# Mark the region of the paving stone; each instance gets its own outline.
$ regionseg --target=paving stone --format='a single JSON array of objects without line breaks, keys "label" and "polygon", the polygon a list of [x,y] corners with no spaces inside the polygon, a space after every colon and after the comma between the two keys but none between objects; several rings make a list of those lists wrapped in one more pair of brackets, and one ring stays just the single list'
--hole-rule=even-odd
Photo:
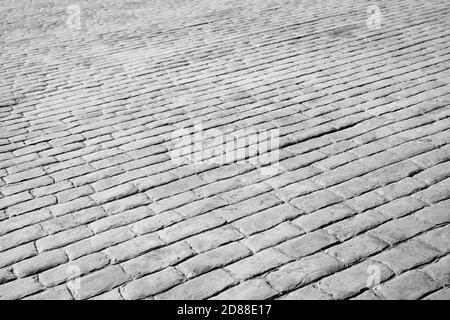
[{"label": "paving stone", "polygon": [[152,216],[146,218],[130,225],[131,229],[136,233],[140,235],[155,231],[164,228],[182,220],[183,218],[181,215],[173,211],[168,211]]},{"label": "paving stone", "polygon": [[450,256],[445,256],[437,261],[430,264],[422,269],[422,271],[428,275],[437,282],[444,286],[448,286],[450,283]]},{"label": "paving stone", "polygon": [[287,202],[292,199],[315,191],[321,188],[310,180],[304,180],[306,181],[297,182],[283,187],[276,191],[275,192],[276,196],[283,200]]},{"label": "paving stone", "polygon": [[40,239],[36,241],[36,247],[40,253],[46,251],[52,250],[53,249],[60,248],[64,246],[78,241],[93,235],[93,233],[88,227],[84,226],[81,226],[48,236]]},{"label": "paving stone", "polygon": [[418,237],[420,240],[428,244],[433,247],[438,249],[442,252],[446,253],[450,252],[450,241],[449,243],[450,233],[449,235],[450,226],[448,225],[447,225],[442,227],[434,229]]},{"label": "paving stone", "polygon": [[370,170],[363,165],[357,162],[351,162],[327,172],[314,177],[313,176],[313,181],[318,184],[324,187],[329,187],[338,184],[356,177],[368,172]]},{"label": "paving stone", "polygon": [[376,183],[370,181],[361,177],[357,177],[347,181],[339,184],[330,188],[329,190],[345,199],[353,198],[373,189],[377,186]]},{"label": "paving stone", "polygon": [[420,220],[436,225],[439,224],[448,223],[450,220],[450,212],[448,209],[450,204],[450,200],[446,200],[430,206],[422,209],[413,215]]},{"label": "paving stone", "polygon": [[237,230],[234,226],[230,225],[226,225],[188,238],[186,240],[193,249],[200,253],[213,249],[222,245],[233,241],[238,240],[245,236]]},{"label": "paving stone", "polygon": [[176,263],[186,259],[194,254],[193,250],[185,242],[177,242],[177,243],[157,249],[133,259],[122,263],[122,267],[126,272],[134,277],[138,277],[161,270]]},{"label": "paving stone", "polygon": [[278,225],[271,229],[253,235],[243,240],[242,239],[242,243],[249,248],[254,252],[257,252],[261,250],[275,245],[297,236],[303,233],[300,229],[289,222],[285,222]]},{"label": "paving stone", "polygon": [[297,258],[297,259],[313,253],[318,251],[338,241],[335,237],[334,237],[321,230],[319,230],[298,237],[287,241],[276,247],[289,256]]},{"label": "paving stone", "polygon": [[10,300],[19,299],[31,294],[35,293],[44,289],[42,285],[37,281],[36,277],[29,277],[27,278],[19,279],[0,285],[0,299],[5,300]]},{"label": "paving stone", "polygon": [[196,176],[192,176],[177,181],[171,182],[165,185],[153,188],[152,188],[145,193],[153,200],[157,200],[171,196],[176,195],[174,194],[180,193],[191,190],[197,187],[204,185],[205,183],[200,177]]},{"label": "paving stone", "polygon": [[217,181],[206,185],[203,185],[197,188],[193,189],[194,192],[205,198],[211,197],[229,191],[237,189],[245,185],[243,183],[238,177],[234,177],[229,179]]},{"label": "paving stone", "polygon": [[379,225],[388,220],[388,218],[381,214],[376,211],[372,210],[361,213],[347,219],[340,221],[325,228],[325,231],[343,241],[355,236],[369,229],[371,229]]},{"label": "paving stone", "polygon": [[174,181],[177,180],[177,176],[169,172],[161,172],[163,173],[156,174],[146,178],[144,178],[137,180],[135,184],[139,190],[140,192],[145,191],[149,189],[163,185]]},{"label": "paving stone", "polygon": [[375,238],[362,234],[364,235],[357,236],[342,243],[325,250],[326,253],[334,257],[345,264],[348,265],[367,257],[386,248],[388,244]]},{"label": "paving stone", "polygon": [[334,258],[320,252],[315,254],[287,264],[276,270],[269,273],[266,277],[267,282],[274,288],[279,291],[282,292],[293,289],[298,286],[307,284],[319,278],[334,272],[342,267],[342,263]]},{"label": "paving stone", "polygon": [[409,161],[404,161],[399,163],[393,164],[388,166],[371,172],[364,176],[364,178],[368,179],[373,182],[378,184],[385,185],[394,182],[398,181],[411,175],[417,172],[421,169],[415,164]]},{"label": "paving stone", "polygon": [[119,291],[120,290],[116,288],[116,289],[111,290],[93,297],[88,299],[89,300],[123,300],[123,299]]},{"label": "paving stone", "polygon": [[109,263],[108,258],[103,254],[97,252],[68,262],[57,266],[40,273],[39,278],[40,283],[47,287],[51,287],[72,279],[78,278],[83,275],[99,269],[103,267]]},{"label": "paving stone", "polygon": [[301,215],[301,211],[287,204],[283,204],[254,214],[250,216],[246,217],[234,222],[233,225],[237,227],[240,231],[248,236],[268,229],[284,221],[289,219],[293,219]]},{"label": "paving stone", "polygon": [[0,221],[0,236],[27,226],[29,226],[51,218],[52,217],[50,213],[47,209],[41,209],[41,210],[30,212],[25,214]]},{"label": "paving stone", "polygon": [[67,169],[62,170],[51,174],[50,175],[54,180],[56,182],[66,180],[84,175],[92,172],[95,170],[92,166],[87,164],[83,164],[83,165],[78,166]]},{"label": "paving stone", "polygon": [[[66,214],[77,212],[82,210],[83,209],[91,207],[94,204],[90,197],[83,197],[65,203],[57,204],[53,206],[49,207],[49,208],[51,212],[55,217],[62,216]],[[56,203],[56,200],[52,203],[52,204]]]},{"label": "paving stone", "polygon": [[71,292],[75,299],[80,300],[92,297],[96,295],[112,289],[130,280],[130,276],[129,276],[118,266],[110,266],[103,269],[87,275],[80,278],[79,288]]},{"label": "paving stone", "polygon": [[149,206],[152,210],[158,214],[166,211],[176,209],[183,206],[194,202],[202,198],[192,191],[185,191],[187,192],[180,193],[173,196],[156,201],[150,204]]},{"label": "paving stone", "polygon": [[187,278],[191,278],[219,267],[222,267],[235,261],[242,259],[251,254],[251,251],[243,245],[239,243],[234,242],[211,250],[194,257],[177,265],[177,269],[183,272]]},{"label": "paving stone", "polygon": [[122,290],[122,294],[125,299],[129,300],[140,299],[155,295],[168,289],[182,282],[184,278],[182,274],[174,268],[170,267],[161,271],[141,278],[130,282],[125,285]]},{"label": "paving stone", "polygon": [[13,267],[14,273],[20,278],[32,275],[66,262],[68,259],[65,253],[61,250],[56,250],[43,253],[29,259],[16,263]]},{"label": "paving stone", "polygon": [[6,266],[12,265],[12,264],[33,256],[37,254],[38,253],[33,243],[28,243],[2,252],[0,256],[0,268],[2,268]]},{"label": "paving stone", "polygon": [[109,257],[112,262],[121,262],[135,257],[141,254],[149,251],[163,245],[163,242],[154,234],[145,234],[147,235],[140,236],[124,242],[117,245],[106,248],[103,252]]},{"label": "paving stone", "polygon": [[147,204],[150,202],[149,198],[144,194],[138,194],[131,196],[110,202],[103,205],[105,212],[111,215],[123,212],[127,210],[133,209]]},{"label": "paving stone", "polygon": [[[450,186],[450,124],[446,21],[449,3],[443,0],[430,2],[403,0],[383,13],[396,18],[369,39],[354,40],[345,26],[368,8],[364,3],[353,0],[323,4],[319,2],[309,3],[307,9],[279,0],[265,0],[242,4],[238,11],[202,0],[192,6],[163,3],[109,3],[101,18],[109,24],[89,24],[89,33],[102,35],[108,42],[102,44],[94,37],[82,37],[76,44],[71,37],[57,37],[41,31],[42,26],[54,24],[54,14],[40,9],[38,25],[27,20],[36,16],[42,0],[35,6],[7,7],[9,20],[0,27],[5,44],[0,71],[2,75],[0,111],[0,299],[167,299],[171,298],[328,299],[381,300],[395,297],[413,299],[448,299],[447,269]],[[83,12],[98,6],[93,0],[83,6]],[[17,20],[26,22],[27,30],[19,30]],[[292,39],[292,20],[299,39]],[[149,17],[156,29],[148,34]],[[410,30],[411,38],[399,31]],[[184,159],[173,157],[183,151]],[[146,14],[131,14],[138,9]]]},{"label": "paving stone", "polygon": [[376,192],[372,191],[346,201],[346,204],[350,207],[359,212],[363,212],[369,209],[371,209],[381,205],[385,203],[386,201],[385,199]]},{"label": "paving stone", "polygon": [[298,208],[307,213],[309,213],[322,208],[333,204],[341,201],[341,198],[335,194],[327,190],[321,190],[308,195],[293,199],[291,202],[294,205]]},{"label": "paving stone", "polygon": [[281,300],[331,300],[331,296],[321,291],[317,288],[312,285],[307,285],[291,292],[279,298]]},{"label": "paving stone", "polygon": [[[2,193],[6,196],[16,195],[19,194],[24,191],[31,190],[29,191],[34,191],[34,189],[46,186],[53,184],[53,179],[47,176],[44,176],[29,180],[25,182],[7,185],[2,188]],[[28,200],[30,199],[25,199]]]},{"label": "paving stone", "polygon": [[238,282],[224,271],[220,269],[218,270],[212,271],[203,275],[190,280],[154,297],[158,300],[176,300],[180,299],[193,300],[198,300],[207,298],[224,289]]},{"label": "paving stone", "polygon": [[421,221],[412,216],[407,216],[395,220],[389,221],[367,232],[372,235],[392,245],[410,238],[432,227],[430,224]]},{"label": "paving stone", "polygon": [[450,175],[449,170],[450,172],[450,161],[447,161],[447,162],[440,164],[437,165],[427,169],[415,175],[414,178],[418,179],[419,180],[424,181],[429,184],[433,184],[445,179],[449,177]]},{"label": "paving stone", "polygon": [[426,205],[424,202],[417,199],[413,197],[409,196],[409,197],[400,198],[389,202],[377,208],[377,210],[386,215],[394,218],[398,218],[406,215],[410,213],[418,210],[422,208]]},{"label": "paving stone", "polygon": [[43,237],[46,235],[44,231],[40,225],[36,224],[7,234],[0,238],[0,252],[9,249],[16,247],[22,244],[30,242]]},{"label": "paving stone", "polygon": [[379,287],[374,289],[387,299],[392,300],[404,300],[417,299],[425,294],[438,288],[438,285],[434,282],[427,276],[420,272],[415,270],[412,270],[401,275],[383,284]]},{"label": "paving stone", "polygon": [[46,290],[40,293],[30,296],[27,297],[23,300],[73,300],[73,298],[66,285],[59,285],[61,286],[54,287]]},{"label": "paving stone", "polygon": [[52,196],[46,196],[44,197],[35,199],[24,202],[11,206],[9,206],[6,210],[6,214],[11,217],[14,216],[21,215],[21,214],[47,207],[56,203],[57,201],[56,197]]},{"label": "paving stone", "polygon": [[387,251],[380,253],[373,257],[373,259],[382,263],[387,266],[396,273],[399,273],[430,261],[440,255],[438,251],[415,239],[401,244]]},{"label": "paving stone", "polygon": [[218,295],[210,299],[217,300],[264,300],[268,299],[277,294],[277,291],[270,287],[267,282],[262,279],[256,279],[252,280],[245,281],[240,284],[236,286],[226,290]]},{"label": "paving stone", "polygon": [[414,194],[414,197],[418,198],[418,199],[430,204],[434,204],[450,198],[450,178],[447,179],[435,184],[424,190]]},{"label": "paving stone", "polygon": [[320,173],[321,171],[315,168],[310,166],[298,169],[293,171],[289,171],[268,179],[266,181],[268,184],[277,189],[292,183],[306,179],[316,175]]},{"label": "paving stone", "polygon": [[191,217],[203,214],[217,208],[226,206],[228,204],[223,200],[216,196],[209,198],[200,200],[189,203],[185,205],[175,209],[175,211],[179,213],[185,217]]},{"label": "paving stone", "polygon": [[450,288],[447,287],[447,288],[442,289],[429,295],[424,298],[426,300],[441,300],[448,301],[450,298]]},{"label": "paving stone", "polygon": [[61,182],[54,183],[50,185],[37,188],[33,190],[31,190],[31,193],[36,197],[41,197],[49,195],[58,193],[58,192],[70,189],[73,187],[71,182],[69,181],[59,181]]},{"label": "paving stone", "polygon": [[408,177],[396,183],[390,184],[380,189],[379,192],[384,198],[391,200],[406,196],[416,192],[426,187],[427,186],[425,182],[412,178]]},{"label": "paving stone", "polygon": [[29,180],[33,178],[39,177],[45,175],[45,171],[41,168],[35,168],[33,169],[32,169],[21,172],[6,176],[4,179],[6,183],[10,184],[20,182],[25,180]]},{"label": "paving stone", "polygon": [[352,300],[381,300],[381,298],[379,297],[370,290],[367,290],[353,298],[349,299]]},{"label": "paving stone", "polygon": [[[71,215],[78,225],[79,224],[85,224],[93,221],[107,216],[106,212],[105,211],[102,207],[92,207],[71,213]],[[62,218],[66,216],[63,216],[59,218]]]},{"label": "paving stone", "polygon": [[392,271],[383,265],[378,263],[367,260],[351,267],[333,274],[319,281],[318,286],[324,292],[331,295],[335,299],[341,299],[352,296],[359,293],[366,288],[370,288],[375,285],[375,287],[393,275]]},{"label": "paving stone", "polygon": [[110,216],[102,218],[93,222],[87,226],[97,234],[101,232],[105,231],[122,226],[127,225],[145,218],[154,214],[148,207],[144,206],[129,210]]},{"label": "paving stone", "polygon": [[236,262],[230,265],[225,268],[226,270],[230,271],[233,276],[241,280],[244,280],[259,274],[261,274],[269,270],[277,267],[292,260],[291,258],[272,248],[270,248],[259,252],[251,256]]},{"label": "paving stone", "polygon": [[94,193],[93,189],[89,186],[84,186],[76,188],[75,188],[62,191],[56,194],[59,203],[62,203],[70,201],[79,198],[90,195]]},{"label": "paving stone", "polygon": [[271,187],[263,183],[259,183],[247,186],[246,186],[225,192],[219,196],[230,204],[238,203],[240,202],[265,193],[271,191]]},{"label": "paving stone", "polygon": [[356,212],[352,209],[343,203],[339,203],[316,211],[312,213],[306,215],[302,215],[293,221],[294,224],[298,226],[303,230],[309,232],[317,229],[321,227],[354,215]]},{"label": "paving stone", "polygon": [[275,196],[269,193],[268,193],[252,198],[243,201],[214,211],[228,222],[230,222],[249,215],[256,212],[269,208],[281,203],[281,201]]},{"label": "paving stone", "polygon": [[71,260],[78,258],[84,255],[98,251],[121,242],[128,240],[134,236],[130,229],[126,227],[122,227],[116,229],[110,230],[72,244],[64,248]]},{"label": "paving stone", "polygon": [[187,220],[182,221],[175,224],[157,232],[158,236],[167,243],[175,242],[176,241],[187,237],[219,226],[226,222],[215,214],[211,212],[203,215],[194,217]]},{"label": "paving stone", "polygon": [[15,279],[16,279],[16,277],[11,270],[4,268],[5,269],[0,269],[0,285],[4,283],[6,283]]}]

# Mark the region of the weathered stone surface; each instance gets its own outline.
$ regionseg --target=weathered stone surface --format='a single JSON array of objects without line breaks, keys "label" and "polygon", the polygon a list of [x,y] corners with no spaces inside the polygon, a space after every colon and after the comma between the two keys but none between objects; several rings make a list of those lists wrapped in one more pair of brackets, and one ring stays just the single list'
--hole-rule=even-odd
[{"label": "weathered stone surface", "polygon": [[25,243],[44,237],[46,234],[40,225],[36,224],[7,234],[0,238],[0,252],[5,250],[10,249]]},{"label": "weathered stone surface", "polygon": [[299,258],[311,254],[331,245],[337,242],[337,239],[331,235],[321,230],[305,234],[293,239],[286,241],[276,247],[286,254],[292,257]]},{"label": "weathered stone surface", "polygon": [[180,242],[155,250],[120,264],[126,272],[134,277],[138,277],[157,271],[161,270],[178,262],[186,259],[194,254],[193,250],[185,242]]},{"label": "weathered stone surface", "polygon": [[73,300],[73,298],[66,285],[59,285],[61,286],[54,287],[46,290],[42,292],[25,298],[24,300]]},{"label": "weathered stone surface", "polygon": [[112,289],[132,279],[118,266],[110,266],[80,278],[79,287],[75,287],[74,289],[71,289],[73,295],[75,299],[84,299],[92,297],[96,295]]},{"label": "weathered stone surface", "polygon": [[245,281],[238,285],[227,290],[212,298],[214,300],[264,300],[272,297],[277,294],[277,291],[270,287],[267,282],[262,279],[251,280]]},{"label": "weathered stone surface", "polygon": [[261,250],[275,245],[302,234],[301,230],[290,222],[285,222],[278,225],[271,229],[253,235],[243,240],[242,239],[242,243],[252,250],[253,252],[257,252]]},{"label": "weathered stone surface", "polygon": [[57,285],[65,281],[80,277],[85,274],[101,268],[102,267],[108,264],[109,260],[104,254],[98,253],[94,253],[75,260],[73,260],[43,272],[39,274],[39,280],[44,286],[48,287]]},{"label": "weathered stone surface", "polygon": [[61,250],[55,250],[53,251],[45,252],[29,259],[16,263],[13,267],[14,273],[20,278],[32,275],[46,270],[66,262],[68,259],[66,254]]},{"label": "weathered stone surface", "polygon": [[307,285],[291,292],[281,297],[280,296],[280,300],[332,300],[331,296],[323,292],[319,289],[315,287],[312,285]]},{"label": "weathered stone surface", "polygon": [[184,284],[179,285],[174,288],[155,296],[156,299],[167,300],[176,300],[180,299],[193,300],[205,299],[222,290],[238,282],[224,271],[220,269],[205,274],[183,283]]},{"label": "weathered stone surface", "polygon": [[266,230],[286,220],[295,218],[302,214],[302,212],[290,205],[285,204],[283,205],[277,206],[254,214],[248,217],[243,218],[233,223],[239,230],[248,236],[264,230]]},{"label": "weathered stone surface", "polygon": [[40,239],[36,241],[36,247],[40,253],[41,252],[46,251],[62,247],[69,244],[76,242],[93,235],[93,233],[88,227],[84,226],[80,226],[75,228],[48,236]]},{"label": "weathered stone surface", "polygon": [[261,274],[265,272],[278,266],[288,262],[292,259],[276,250],[271,248],[261,251],[256,254],[229,265],[225,269],[229,271],[237,278],[243,280],[247,279],[256,275]]},{"label": "weathered stone surface", "polygon": [[157,232],[158,236],[164,241],[168,243],[174,242],[187,237],[198,233],[221,225],[225,223],[223,219],[211,212],[203,215],[194,217],[187,220],[182,221],[171,226],[167,227],[162,230]]},{"label": "weathered stone surface", "polygon": [[116,244],[124,241],[128,240],[134,236],[130,229],[126,227],[119,228],[104,232],[83,240],[70,245],[64,248],[64,249],[70,258],[72,260],[87,254],[95,252]]},{"label": "weathered stone surface", "polygon": [[303,258],[298,261],[292,262],[282,267],[275,271],[269,273],[266,277],[269,284],[280,292],[292,289],[298,286],[307,284],[319,278],[332,273],[340,269],[343,265],[341,262],[332,257],[322,253],[318,253],[311,256]]},{"label": "weathered stone surface", "polygon": [[415,239],[411,240],[411,241],[403,243],[387,251],[385,251],[373,257],[373,259],[380,262],[384,264],[394,271],[394,272],[399,273],[424,263],[430,261],[439,255],[438,251]]},{"label": "weathered stone surface", "polygon": [[380,286],[374,289],[387,299],[394,300],[404,300],[417,299],[425,294],[438,288],[438,285],[427,276],[420,272],[415,270],[405,273],[385,283]]},{"label": "weathered stone surface", "polygon": [[392,271],[382,264],[370,261],[365,261],[349,268],[331,275],[319,281],[318,287],[322,290],[331,295],[336,299],[340,299],[352,296],[358,293],[365,288],[371,288],[374,284],[375,286],[392,276]]},{"label": "weathered stone surface", "polygon": [[158,247],[162,246],[164,244],[156,234],[145,234],[147,235],[142,235],[114,246],[109,247],[103,251],[110,259],[113,262],[120,262],[129,259]]},{"label": "weathered stone surface", "polygon": [[248,248],[241,244],[235,242],[225,245],[196,256],[177,265],[177,269],[183,272],[187,278],[191,278],[219,267],[222,267],[235,261],[242,259],[251,254],[251,252]]},{"label": "weathered stone surface", "polygon": [[136,280],[130,282],[125,285],[122,290],[122,294],[125,299],[129,300],[140,299],[155,295],[172,287],[182,282],[184,279],[183,275],[174,268],[171,267],[164,270]]},{"label": "weathered stone surface", "polygon": [[0,257],[0,267],[4,267],[33,256],[37,254],[38,253],[33,243],[29,243],[14,248],[9,250],[3,251],[1,252]]},{"label": "weathered stone surface", "polygon": [[210,231],[204,232],[186,239],[186,240],[192,248],[198,252],[204,252],[215,248],[226,243],[241,239],[245,236],[241,233],[233,226],[228,224],[222,227],[217,228]]},{"label": "weathered stone surface", "polygon": [[450,283],[450,256],[445,256],[439,260],[428,265],[428,266],[424,267],[422,271],[424,272],[437,282],[441,284],[441,285],[448,286]]},{"label": "weathered stone surface", "polygon": [[447,299],[450,207],[450,127],[448,51],[448,1],[398,0],[398,5],[381,6],[382,24],[373,29],[365,1],[312,1],[260,0],[240,2],[238,9],[219,1],[196,0],[184,6],[183,1],[148,1],[108,2],[98,24],[85,14],[103,6],[100,0],[84,2],[79,15],[55,25],[55,10],[40,10],[48,4],[35,0],[31,6],[2,3],[6,13],[0,28],[2,44],[0,118],[0,299],[113,299],[277,299]]}]

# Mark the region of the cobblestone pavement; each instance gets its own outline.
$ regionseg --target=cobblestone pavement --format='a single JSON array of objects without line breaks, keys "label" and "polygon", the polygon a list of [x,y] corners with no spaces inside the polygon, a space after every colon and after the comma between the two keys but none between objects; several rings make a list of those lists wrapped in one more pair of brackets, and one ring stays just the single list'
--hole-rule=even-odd
[{"label": "cobblestone pavement", "polygon": [[[248,0],[222,1],[214,0],[44,1],[7,0],[1,2],[0,122],[0,299],[388,299],[450,299],[450,83],[450,3],[446,0],[327,0]],[[184,149],[180,141],[195,132],[199,122],[203,128],[223,132],[276,132],[273,147],[246,154],[247,160],[227,158],[223,164],[206,157],[200,162],[174,161],[173,153]],[[276,149],[279,144],[279,162],[263,157]],[[205,150],[218,150],[212,142]],[[183,127],[188,134],[176,136]]]}]

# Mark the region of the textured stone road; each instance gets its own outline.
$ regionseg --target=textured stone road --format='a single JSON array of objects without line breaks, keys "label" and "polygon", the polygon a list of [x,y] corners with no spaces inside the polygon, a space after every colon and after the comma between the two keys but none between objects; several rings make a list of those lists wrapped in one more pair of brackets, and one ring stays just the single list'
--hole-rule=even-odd
[{"label": "textured stone road", "polygon": [[[0,299],[338,299],[450,299],[450,4],[448,0],[329,0],[223,0],[38,1],[4,0],[0,12]],[[173,134],[183,128],[193,133],[198,122],[205,128],[227,132],[274,129],[278,132],[279,162],[262,161],[265,149],[241,162],[230,158],[222,164],[207,159],[197,163],[175,161],[170,155],[181,147]]]}]

